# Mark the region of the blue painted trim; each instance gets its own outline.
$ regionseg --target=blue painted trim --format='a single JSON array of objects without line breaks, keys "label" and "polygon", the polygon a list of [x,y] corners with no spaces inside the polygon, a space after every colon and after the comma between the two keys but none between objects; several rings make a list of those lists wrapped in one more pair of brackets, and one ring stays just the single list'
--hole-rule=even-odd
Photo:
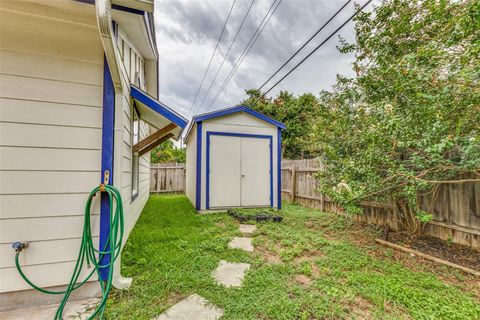
[{"label": "blue painted trim", "polygon": [[197,148],[196,170],[196,198],[195,202],[196,210],[201,210],[201,173],[202,169],[201,165],[202,161],[202,122],[198,122],[197,125],[197,143],[196,150]]},{"label": "blue painted trim", "polygon": [[[109,172],[109,185],[113,185],[114,135],[115,92],[111,76],[110,71],[106,57],[104,57],[103,101],[102,130],[102,146],[101,183],[104,183],[104,172],[108,170]],[[100,250],[104,250],[106,244],[108,239],[110,227],[110,204],[107,192],[103,192],[101,195],[100,212],[100,229],[99,246]],[[100,268],[99,272],[101,280],[108,280],[108,268]],[[107,265],[111,260],[110,254],[105,254],[100,261],[100,265]],[[106,250],[106,251],[110,251],[110,244]]]},{"label": "blue painted trim", "polygon": [[265,139],[269,139],[270,163],[270,207],[273,207],[273,158],[272,149],[273,137],[270,135],[248,134],[227,132],[207,131],[206,136],[206,209],[210,209],[210,201],[209,197],[210,185],[210,136],[213,135],[224,136],[239,137],[254,138]]},{"label": "blue painted trim", "polygon": [[223,116],[235,113],[241,112],[245,112],[266,122],[285,130],[286,126],[284,124],[265,115],[250,108],[246,106],[237,106],[235,107],[229,108],[201,115],[195,116],[194,119],[195,122],[208,120],[209,119]]},{"label": "blue painted trim", "polygon": [[280,209],[282,208],[282,155],[282,132],[280,128],[278,128],[277,145],[277,198],[277,208]]},{"label": "blue painted trim", "polygon": [[[127,7],[115,4],[112,4],[111,7],[113,9],[126,12],[135,14],[140,15],[144,15],[145,13],[145,11]],[[74,0],[74,1],[88,4],[95,5],[95,0]]]},{"label": "blue painted trim", "polygon": [[270,207],[273,207],[273,139],[274,138],[270,137],[269,145],[270,153],[269,157],[270,165]]},{"label": "blue painted trim", "polygon": [[188,122],[187,120],[172,110],[168,107],[152,97],[147,93],[135,86],[131,84],[131,93],[130,91],[131,96],[139,102],[145,105],[154,111],[160,114],[175,124],[183,129],[187,126]]},{"label": "blue painted trim", "polygon": [[210,193],[209,195],[210,187],[210,135],[211,133],[207,131],[206,140],[206,199],[205,197],[206,205],[206,209],[210,209]]}]

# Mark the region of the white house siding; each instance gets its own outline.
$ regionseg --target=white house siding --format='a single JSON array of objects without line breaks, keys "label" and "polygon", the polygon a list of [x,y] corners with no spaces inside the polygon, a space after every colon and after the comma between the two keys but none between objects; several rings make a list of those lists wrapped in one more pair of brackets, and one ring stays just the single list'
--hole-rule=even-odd
[{"label": "white house siding", "polygon": [[[68,282],[76,260],[83,226],[84,207],[89,191],[100,182],[102,129],[103,67],[103,51],[95,19],[94,6],[70,1],[61,3],[54,1],[37,4],[0,1],[0,207],[0,293],[31,289],[20,277],[14,265],[14,252],[10,246],[13,241],[29,241],[29,247],[21,256],[20,261],[28,277],[42,287],[61,285]],[[130,131],[132,110],[128,89],[124,87],[124,92],[116,92],[114,184],[121,190],[125,212],[125,242],[148,198],[150,155],[143,155],[140,160],[139,195],[133,202],[131,196],[131,165],[132,151]],[[98,243],[99,222],[99,203],[94,201],[93,219],[94,241]],[[149,135],[149,127],[141,122],[140,139]]]},{"label": "white house siding", "polygon": [[[201,173],[202,177],[201,182],[201,208],[202,210],[206,209],[206,135],[207,131],[215,131],[250,134],[272,135],[272,157],[273,179],[273,206],[277,208],[278,202],[277,182],[278,171],[276,170],[278,162],[277,150],[278,148],[278,134],[277,127],[241,111],[240,112],[229,115],[203,121],[202,126],[202,146]],[[190,136],[187,145],[187,158],[188,156],[188,146],[197,143]],[[190,177],[195,176],[195,170],[188,172],[188,164],[187,167],[187,176]]]},{"label": "white house siding", "polygon": [[[122,181],[113,183],[121,185],[121,193],[123,201],[123,205],[125,212],[125,234],[124,243],[136,222],[149,196],[149,191],[150,183],[149,179],[150,171],[150,154],[148,153],[139,158],[139,192],[137,197],[133,201],[132,196],[132,153],[131,124],[133,111],[128,94],[128,89],[122,97],[123,103],[115,107],[122,110],[121,125],[121,138],[115,141],[121,141],[121,146],[115,150],[121,150],[121,170],[116,166],[115,170],[119,170],[122,175],[117,175]],[[149,127],[142,121],[140,121],[140,126],[139,141],[149,135]]]},{"label": "white house siding", "polygon": [[[124,244],[127,239],[149,197],[150,179],[150,152],[139,158],[139,188],[138,196],[133,200],[132,195],[132,138],[133,106],[130,96],[129,88],[124,88],[122,93],[117,92],[117,100],[116,105],[117,113],[116,130],[121,133],[116,137],[115,141],[119,141],[119,145],[116,146],[116,151],[122,155],[117,158],[122,160],[115,166],[116,174],[116,178],[121,180],[113,183],[121,187],[121,192],[125,214],[125,231]],[[146,85],[146,81],[144,59],[133,45],[121,28],[119,27],[118,37],[116,40],[117,46],[122,55],[119,59],[124,63],[121,69],[122,77],[144,89]],[[150,128],[145,122],[140,121],[139,141],[150,135]],[[137,81],[140,77],[140,83]],[[121,166],[121,170],[117,169]]]},{"label": "white house siding", "polygon": [[[26,274],[38,285],[48,287],[67,283],[74,266],[82,234],[84,205],[89,191],[100,181],[103,62],[103,52],[96,25],[93,6],[81,6],[76,17],[68,10],[52,9],[48,6],[2,1],[0,15],[0,206],[0,292],[31,289],[20,277],[14,265],[14,251],[9,247],[13,241],[29,241],[29,248],[21,256],[20,260]],[[93,219],[94,234],[98,234],[99,208],[96,202]]]},{"label": "white house siding", "polygon": [[196,196],[195,192],[196,188],[196,158],[197,160],[196,149],[197,145],[196,142],[197,136],[196,131],[197,129],[195,124],[192,129],[192,133],[190,134],[189,139],[186,144],[186,195],[191,202],[195,207]]}]

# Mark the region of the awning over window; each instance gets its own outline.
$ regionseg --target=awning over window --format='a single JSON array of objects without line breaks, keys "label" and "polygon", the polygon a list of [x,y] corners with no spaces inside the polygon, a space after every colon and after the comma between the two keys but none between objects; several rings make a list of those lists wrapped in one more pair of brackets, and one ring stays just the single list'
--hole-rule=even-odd
[{"label": "awning over window", "polygon": [[157,129],[161,129],[173,124],[178,127],[170,131],[174,139],[178,139],[182,131],[187,125],[188,121],[180,115],[141,89],[131,84],[131,96],[134,100],[140,115],[141,119]]}]

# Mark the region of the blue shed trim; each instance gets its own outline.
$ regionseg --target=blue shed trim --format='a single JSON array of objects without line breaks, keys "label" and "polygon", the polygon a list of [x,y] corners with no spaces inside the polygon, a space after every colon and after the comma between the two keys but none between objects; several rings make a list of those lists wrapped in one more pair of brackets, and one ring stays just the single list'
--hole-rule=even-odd
[{"label": "blue shed trim", "polygon": [[[114,147],[115,93],[110,71],[106,57],[104,58],[103,100],[102,131],[102,144],[101,183],[104,183],[104,174],[108,169],[109,173],[109,185],[113,185],[113,167]],[[104,250],[108,240],[110,225],[110,204],[108,195],[105,191],[101,193],[100,214],[100,225],[99,250]],[[111,254],[104,254],[100,261],[100,265],[108,265],[111,260]],[[100,278],[107,281],[109,268],[99,268]],[[110,244],[109,244],[105,251],[110,251]]]},{"label": "blue shed trim", "polygon": [[197,139],[196,143],[197,143],[196,151],[197,155],[196,162],[196,197],[195,202],[196,210],[201,210],[201,173],[202,169],[201,165],[202,161],[202,122],[198,122],[197,125]]},{"label": "blue shed trim", "polygon": [[250,108],[246,106],[236,106],[231,108],[225,109],[201,115],[195,116],[193,119],[195,122],[208,120],[209,119],[223,116],[235,113],[241,112],[245,112],[266,122],[285,130],[286,126],[284,124],[265,115]]},{"label": "blue shed trim", "polygon": [[133,85],[131,85],[131,91],[130,93],[132,97],[151,109],[156,112],[160,114],[175,124],[183,129],[187,126],[188,122],[187,120],[168,107],[157,100],[144,91]]},{"label": "blue shed trim", "polygon": [[209,119],[223,116],[240,112],[245,112],[255,117],[282,129],[286,129],[286,126],[282,123],[265,115],[250,108],[246,106],[235,106],[235,107],[224,109],[209,113],[198,115],[193,117],[185,135],[184,141],[187,141],[193,127],[196,122],[208,120]]},{"label": "blue shed trim", "polygon": [[282,208],[282,132],[280,128],[278,128],[277,145],[277,208],[280,209]]},{"label": "blue shed trim", "polygon": [[272,145],[273,137],[270,135],[246,134],[242,133],[222,132],[216,131],[207,131],[206,136],[206,209],[210,208],[210,172],[210,136],[215,135],[222,136],[243,137],[252,138],[269,139],[270,165],[270,207],[273,207],[273,162]]}]

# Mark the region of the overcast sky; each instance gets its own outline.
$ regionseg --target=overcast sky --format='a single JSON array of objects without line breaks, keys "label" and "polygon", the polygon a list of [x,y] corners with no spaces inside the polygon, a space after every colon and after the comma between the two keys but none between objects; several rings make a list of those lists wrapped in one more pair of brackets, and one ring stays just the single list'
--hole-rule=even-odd
[{"label": "overcast sky", "polygon": [[[221,70],[208,95],[204,97],[251,3],[251,0],[237,0],[216,54],[193,109],[191,106],[233,1],[173,0],[157,0],[155,10],[156,31],[159,54],[159,72],[160,100],[187,117],[200,113],[228,107],[238,104],[246,97],[245,90],[258,87],[330,17],[347,0],[283,0],[247,56],[216,102],[210,106],[211,101],[224,81],[270,7],[274,0],[255,0],[251,10]],[[268,96],[275,96],[279,90],[287,90],[296,94],[310,92],[317,94],[324,89],[329,89],[334,82],[337,74],[352,75],[351,68],[353,56],[340,54],[336,48],[339,43],[336,35],[271,92]],[[292,66],[301,59],[354,12],[353,0],[334,21],[316,37],[288,66]],[[349,23],[339,34],[350,41],[354,40],[353,23]],[[367,0],[357,0],[360,5]]]}]

